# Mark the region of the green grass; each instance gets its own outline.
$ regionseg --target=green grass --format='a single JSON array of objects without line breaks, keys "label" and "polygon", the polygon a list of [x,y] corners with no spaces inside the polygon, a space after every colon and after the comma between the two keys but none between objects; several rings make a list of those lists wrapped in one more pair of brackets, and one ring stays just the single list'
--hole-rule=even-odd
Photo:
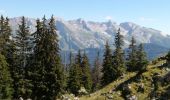
[{"label": "green grass", "polygon": [[[163,76],[169,72],[167,71],[163,68],[163,69],[158,68],[158,66],[159,66],[163,63],[165,63],[165,60],[161,60],[163,61],[159,61],[155,64],[149,64],[147,67],[147,71],[141,74],[140,77],[142,77],[139,82],[135,80],[134,80],[137,74],[138,73],[127,73],[124,78],[120,79],[120,78],[113,82],[101,89],[93,93],[92,93],[89,95],[84,96],[80,97],[80,100],[107,100],[106,97],[106,96],[100,94],[108,93],[107,94],[107,95],[111,95],[114,99],[115,100],[124,100],[121,96],[121,89],[120,89],[118,87],[122,88],[122,84],[126,84],[128,83],[131,87],[132,94],[136,95],[137,96],[139,100],[144,100],[148,99],[148,97],[152,89],[152,83],[151,85],[152,75],[153,77],[154,73],[158,73],[162,76]],[[170,87],[170,85],[166,85],[168,86],[159,86],[158,91],[159,92],[161,93],[166,92],[165,90]],[[144,92],[142,93],[137,91],[139,87],[139,84],[142,83],[144,84]],[[113,94],[109,94],[109,90],[110,92],[113,88],[117,88],[115,92]]]}]

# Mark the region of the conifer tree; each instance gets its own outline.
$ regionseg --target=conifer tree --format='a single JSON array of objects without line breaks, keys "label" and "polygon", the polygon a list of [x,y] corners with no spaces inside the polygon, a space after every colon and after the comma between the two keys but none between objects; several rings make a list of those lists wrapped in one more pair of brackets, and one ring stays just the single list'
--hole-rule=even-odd
[{"label": "conifer tree", "polygon": [[11,40],[10,44],[7,51],[7,56],[9,57],[6,58],[8,63],[10,73],[12,80],[12,85],[13,91],[12,98],[14,99],[18,98],[18,93],[19,95],[18,91],[19,93],[18,88],[18,77],[19,79],[18,74],[18,69],[21,69],[19,68],[21,67],[17,66],[18,62],[16,59],[17,59],[17,54],[16,45],[14,40]]},{"label": "conifer tree", "polygon": [[101,70],[102,66],[101,63],[99,55],[100,56],[99,50],[97,53],[97,56],[94,62],[94,67],[92,71],[93,84],[92,89],[94,91],[98,90],[101,86],[101,76],[102,78]]},{"label": "conifer tree", "polygon": [[71,67],[74,62],[73,59],[74,61],[73,57],[74,59],[73,54],[74,53],[70,52],[69,59],[69,66]]},{"label": "conifer tree", "polygon": [[1,53],[4,49],[4,45],[5,41],[4,37],[5,31],[5,27],[4,23],[5,25],[5,20],[3,16],[1,14],[0,23],[0,40],[1,38],[0,44],[1,49],[0,47],[0,49]]},{"label": "conifer tree", "polygon": [[34,50],[32,65],[33,65],[32,70],[30,73],[31,76],[35,76],[32,80],[34,85],[33,88],[34,94],[31,96],[35,99],[40,99],[51,100],[56,99],[56,96],[58,96],[63,92],[64,86],[63,87],[64,83],[64,69],[61,63],[61,61],[59,53],[59,46],[58,42],[59,42],[56,28],[55,23],[53,16],[52,16],[47,26],[47,22],[45,17],[44,17],[42,22],[41,23],[38,19],[37,22],[37,27],[36,25],[37,30],[33,35],[35,39],[34,41],[35,45]]},{"label": "conifer tree", "polygon": [[138,71],[145,71],[148,64],[147,56],[145,50],[144,52],[143,44],[141,44],[138,46],[137,55],[137,64],[138,68],[137,66]]},{"label": "conifer tree", "polygon": [[17,99],[20,95],[21,96],[24,98],[29,94],[27,94],[28,90],[27,87],[27,83],[28,83],[25,76],[26,76],[26,70],[28,66],[27,65],[27,60],[29,56],[30,44],[30,36],[29,27],[27,25],[25,17],[22,17],[21,20],[21,24],[19,24],[19,29],[17,30],[16,39],[15,37],[16,43],[17,54],[16,59],[17,61],[16,74],[14,74],[18,76],[15,76],[18,81],[16,86],[17,86],[16,88],[17,90],[15,92],[17,97],[16,97]]},{"label": "conifer tree", "polygon": [[80,68],[82,61],[81,50],[78,50],[78,54],[76,56],[75,62],[78,66],[79,65]]},{"label": "conifer tree", "polygon": [[6,16],[6,20],[3,16],[1,16],[0,23],[0,33],[1,43],[1,47],[2,51],[1,49],[3,55],[6,57],[7,57],[7,50],[9,45],[10,45],[9,41],[10,43],[11,30],[9,24],[9,20]]},{"label": "conifer tree", "polygon": [[0,55],[0,99],[11,99],[12,92],[11,83],[12,82],[10,74],[8,67],[8,65],[6,61],[4,56],[1,54]]},{"label": "conifer tree", "polygon": [[70,92],[76,95],[78,95],[78,91],[79,91],[82,85],[82,73],[81,64],[82,62],[81,51],[79,50],[75,58],[75,60],[72,64],[72,66],[70,66],[69,75],[67,87]]},{"label": "conifer tree", "polygon": [[47,99],[56,99],[55,97],[59,95],[63,92],[64,86],[63,88],[64,80],[64,72],[63,74],[64,69],[61,63],[61,61],[59,53],[60,49],[59,46],[59,42],[56,28],[55,24],[55,20],[53,16],[52,16],[49,23],[49,28],[47,32],[49,33],[47,35],[46,33],[45,43],[47,44],[44,44],[44,48],[46,53],[45,69],[46,73],[45,78],[45,82],[46,80],[47,85],[46,87],[48,88],[47,95]]},{"label": "conifer tree", "polygon": [[137,71],[138,70],[137,66],[138,68],[137,61],[137,50],[136,41],[134,37],[132,37],[131,44],[129,45],[128,56],[127,61],[128,59],[127,64],[127,70],[130,71]]},{"label": "conifer tree", "polygon": [[170,50],[165,57],[166,57],[166,62],[167,60],[168,67],[170,67]]},{"label": "conifer tree", "polygon": [[[10,25],[9,24],[9,19],[6,17],[4,24],[4,33],[3,31],[4,35],[3,33],[2,38],[4,39],[3,48],[2,54],[4,55],[7,60],[10,55],[9,53],[10,51],[9,52],[10,49],[13,45],[14,41],[12,40],[11,29]],[[9,62],[8,61],[8,59],[7,62],[8,64],[13,64]]]},{"label": "conifer tree", "polygon": [[82,79],[82,83],[85,89],[89,92],[91,91],[92,85],[92,80],[90,66],[88,58],[85,52],[84,53],[82,57],[81,70],[82,68],[82,77],[81,75]]},{"label": "conifer tree", "polygon": [[[73,53],[70,51],[69,58],[69,63],[67,67],[65,69],[66,73],[65,71],[66,77],[66,85],[67,85],[68,83],[69,77],[69,75],[72,65],[73,67],[74,61]],[[65,87],[67,87],[66,91],[67,89],[68,91],[68,86]]]},{"label": "conifer tree", "polygon": [[34,37],[33,42],[34,46],[33,49],[33,53],[30,58],[32,58],[32,60],[30,60],[28,75],[29,78],[32,82],[32,93],[31,98],[35,100],[40,99],[45,95],[45,88],[46,88],[44,83],[45,67],[43,64],[45,57],[44,58],[45,54],[44,55],[45,51],[43,48],[43,45],[45,40],[44,35],[45,37],[45,33],[47,29],[47,27],[45,23],[46,21],[45,16],[42,23],[38,18],[36,22],[37,23],[36,28],[36,32],[31,35]]},{"label": "conifer tree", "polygon": [[13,90],[12,87],[12,79],[10,73],[9,65],[6,60],[7,60],[7,48],[9,37],[10,32],[10,28],[8,23],[8,19],[6,18],[5,20],[3,16],[1,16],[0,23],[0,99],[11,99]]},{"label": "conifer tree", "polygon": [[108,84],[114,80],[115,76],[115,70],[113,69],[112,60],[112,55],[110,47],[108,43],[109,42],[106,42],[104,55],[103,64],[102,72],[103,74],[101,82],[103,86]]},{"label": "conifer tree", "polygon": [[77,96],[78,94],[78,90],[80,89],[81,85],[81,70],[79,66],[80,65],[78,65],[74,63],[73,63],[71,67],[70,68],[68,82],[67,87],[69,91]]},{"label": "conifer tree", "polygon": [[125,74],[126,67],[125,69],[124,58],[124,53],[122,47],[124,44],[123,37],[120,33],[120,28],[116,34],[115,39],[114,43],[115,41],[114,46],[115,44],[115,49],[113,55],[113,61],[112,65],[113,63],[113,68],[115,71],[115,79],[123,75],[124,72]]}]

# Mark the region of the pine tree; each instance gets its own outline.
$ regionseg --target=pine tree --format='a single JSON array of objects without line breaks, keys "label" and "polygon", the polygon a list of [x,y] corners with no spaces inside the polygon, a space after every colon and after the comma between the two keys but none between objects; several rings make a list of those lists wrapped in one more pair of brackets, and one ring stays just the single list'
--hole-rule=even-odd
[{"label": "pine tree", "polygon": [[80,68],[82,61],[81,50],[78,50],[78,54],[76,56],[75,62],[78,66],[79,65]]},{"label": "pine tree", "polygon": [[98,90],[101,86],[101,79],[102,75],[101,70],[102,67],[100,59],[100,54],[98,50],[97,55],[97,56],[94,62],[94,67],[92,71],[93,84],[92,89],[94,91]]},{"label": "pine tree", "polygon": [[128,58],[127,61],[128,59],[127,66],[127,70],[130,71],[138,71],[138,70],[137,66],[138,68],[137,61],[137,52],[136,39],[135,41],[134,37],[132,37],[131,44],[129,46]]},{"label": "pine tree", "polygon": [[81,55],[81,51],[79,50],[77,55],[76,56],[75,61],[72,65],[70,69],[68,83],[68,87],[69,91],[75,94],[76,95],[78,95],[78,91],[79,91],[81,87],[83,87],[89,92],[91,91],[92,85],[92,80],[91,75],[90,66],[88,58],[84,52],[83,56]]},{"label": "pine tree", "polygon": [[11,79],[9,70],[8,65],[6,61],[4,56],[1,54],[0,55],[0,99],[11,99],[12,91],[11,84],[12,80]]},{"label": "pine tree", "polygon": [[101,79],[102,86],[104,86],[108,84],[114,80],[115,78],[115,70],[113,69],[112,60],[112,55],[110,47],[108,43],[109,42],[106,42],[104,56],[103,63],[102,74],[103,72],[102,81]]},{"label": "pine tree", "polygon": [[85,52],[84,53],[82,59],[81,67],[82,71],[82,83],[85,89],[89,92],[91,91],[92,85],[92,80],[90,66],[88,58]]},{"label": "pine tree", "polygon": [[4,37],[5,31],[5,27],[4,23],[5,25],[5,20],[3,16],[1,14],[0,25],[0,40],[1,38],[0,44],[1,49],[0,47],[0,49],[1,53],[4,49],[4,45],[5,41]]},{"label": "pine tree", "polygon": [[78,91],[81,87],[83,82],[82,81],[82,71],[81,66],[82,60],[81,51],[79,50],[75,58],[75,60],[72,64],[72,66],[70,66],[69,75],[68,81],[68,85],[67,86],[69,91],[74,94],[77,95],[78,95]]},{"label": "pine tree", "polygon": [[6,20],[3,16],[1,16],[1,20],[0,23],[1,21],[0,29],[1,29],[0,33],[1,45],[0,43],[1,47],[1,51],[4,56],[5,56],[6,60],[6,61],[8,64],[9,70],[11,77],[12,80],[11,85],[12,83],[11,88],[13,88],[12,98],[13,96],[13,98],[17,98],[18,94],[17,91],[18,93],[18,78],[17,69],[19,69],[17,65],[16,67],[17,62],[16,59],[16,48],[15,41],[10,38],[11,36],[12,38],[11,31],[9,24],[9,20],[6,16]]},{"label": "pine tree", "polygon": [[124,44],[123,37],[120,33],[120,28],[116,34],[115,39],[115,44],[114,42],[115,48],[113,55],[113,67],[115,68],[113,68],[115,71],[115,79],[121,76],[125,73],[126,67],[125,69],[124,58],[124,53],[122,47]]},{"label": "pine tree", "polygon": [[0,34],[1,42],[0,43],[1,47],[2,51],[1,49],[3,55],[6,57],[9,57],[7,55],[7,51],[9,44],[10,46],[10,42],[11,30],[9,24],[9,20],[7,17],[6,19],[2,16],[1,15],[0,24],[1,22],[0,27]]},{"label": "pine tree", "polygon": [[32,93],[31,98],[35,100],[40,99],[45,95],[45,91],[46,87],[44,83],[45,67],[43,64],[45,57],[44,58],[45,54],[44,55],[45,51],[43,48],[43,44],[45,43],[45,38],[44,38],[46,30],[47,27],[45,23],[46,23],[46,20],[44,16],[42,23],[38,18],[36,22],[37,23],[36,28],[36,32],[31,35],[34,37],[33,42],[34,46],[33,49],[33,53],[30,58],[32,58],[32,60],[30,60],[28,75],[29,79],[29,80],[33,81],[31,82],[32,84]]},{"label": "pine tree", "polygon": [[166,62],[167,60],[168,67],[170,67],[170,50],[165,57],[166,57]]},{"label": "pine tree", "polygon": [[73,54],[74,53],[70,52],[69,59],[69,67],[71,67],[74,62],[73,59],[74,61],[73,57],[74,59]]},{"label": "pine tree", "polygon": [[59,46],[58,42],[59,42],[56,28],[55,23],[53,16],[52,16],[47,26],[47,22],[45,17],[44,17],[42,22],[41,23],[38,19],[37,22],[37,30],[33,35],[35,39],[34,41],[35,45],[34,49],[32,65],[32,69],[30,72],[30,76],[33,76],[32,80],[34,85],[33,86],[33,96],[32,94],[33,99],[53,100],[54,99],[62,93],[64,88],[63,83],[64,85],[64,69],[61,63],[61,61],[59,53]]},{"label": "pine tree", "polygon": [[19,95],[18,91],[19,93],[18,88],[18,77],[19,79],[18,74],[18,69],[21,69],[19,68],[21,67],[17,66],[18,62],[16,59],[17,59],[17,54],[16,45],[14,40],[11,40],[10,44],[7,51],[8,54],[6,55],[9,57],[6,58],[8,63],[9,68],[11,77],[12,79],[12,85],[13,91],[12,98],[14,99],[18,98],[18,93]]},{"label": "pine tree", "polygon": [[12,81],[10,73],[9,65],[6,60],[8,59],[5,57],[9,57],[7,55],[7,46],[9,41],[7,40],[9,40],[10,28],[8,22],[8,18],[4,19],[3,15],[2,17],[1,15],[0,24],[0,49],[1,47],[0,52],[0,99],[11,99],[13,89],[12,88]]},{"label": "pine tree", "polygon": [[147,55],[146,57],[146,52],[144,51],[143,44],[141,44],[138,46],[137,55],[137,64],[138,68],[137,66],[138,71],[145,71],[148,64]]},{"label": "pine tree", "polygon": [[81,71],[80,66],[74,63],[73,63],[71,67],[70,68],[68,82],[67,87],[69,91],[77,96],[78,94],[78,90],[80,89],[81,85]]},{"label": "pine tree", "polygon": [[[12,40],[11,29],[9,24],[9,20],[6,16],[6,19],[4,23],[4,31],[2,37],[4,39],[3,48],[2,54],[4,55],[6,59],[8,59],[8,57],[11,55],[9,53],[11,48],[13,45],[14,41]],[[11,64],[13,63],[9,63],[8,60],[6,61],[8,62],[6,63]]]},{"label": "pine tree", "polygon": [[63,74],[64,69],[61,63],[61,61],[59,53],[60,49],[59,47],[59,43],[58,36],[56,32],[57,30],[56,31],[55,20],[53,16],[52,16],[50,20],[49,25],[48,34],[46,34],[45,44],[44,47],[46,51],[46,55],[45,68],[46,71],[45,80],[47,84],[48,89],[47,94],[47,99],[56,99],[54,98],[59,95],[63,92],[64,86],[63,88],[64,78],[64,72]]},{"label": "pine tree", "polygon": [[16,39],[15,37],[16,41],[17,56],[16,59],[17,61],[16,74],[14,74],[18,76],[15,76],[18,81],[16,86],[17,86],[16,88],[17,90],[15,92],[17,97],[16,98],[18,98],[20,96],[24,97],[25,98],[26,98],[28,90],[27,87],[27,83],[28,83],[25,76],[26,76],[26,70],[28,66],[27,65],[27,60],[29,56],[30,44],[30,36],[29,27],[28,27],[24,16],[23,18],[22,16],[21,20],[21,24],[19,24],[19,29],[17,30]]}]

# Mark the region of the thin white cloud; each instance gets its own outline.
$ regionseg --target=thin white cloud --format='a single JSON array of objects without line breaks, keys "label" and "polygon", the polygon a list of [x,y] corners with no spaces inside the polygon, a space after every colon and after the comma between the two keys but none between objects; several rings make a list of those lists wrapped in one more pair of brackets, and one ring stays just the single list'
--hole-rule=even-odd
[{"label": "thin white cloud", "polygon": [[152,22],[157,20],[153,18],[152,18],[140,17],[139,20],[145,22]]},{"label": "thin white cloud", "polygon": [[114,18],[111,16],[107,16],[106,15],[105,20],[112,20]]}]

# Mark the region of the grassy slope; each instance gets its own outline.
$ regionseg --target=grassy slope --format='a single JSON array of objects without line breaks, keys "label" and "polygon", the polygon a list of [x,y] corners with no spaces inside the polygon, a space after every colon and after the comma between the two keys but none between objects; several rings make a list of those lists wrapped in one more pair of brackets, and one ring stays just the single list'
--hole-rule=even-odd
[{"label": "grassy slope", "polygon": [[[105,98],[107,97],[101,94],[107,93],[107,95],[111,95],[114,99],[115,100],[123,100],[122,96],[121,98],[121,93],[122,93],[120,88],[122,88],[123,84],[127,84],[128,83],[131,87],[132,93],[137,96],[139,100],[146,100],[146,98],[147,98],[149,94],[152,89],[151,86],[151,82],[152,76],[154,73],[158,73],[162,76],[164,76],[168,71],[167,72],[164,68],[162,69],[158,68],[158,65],[159,67],[162,63],[166,63],[165,62],[163,59],[162,61],[158,61],[157,63],[153,65],[153,64],[148,65],[147,67],[147,71],[141,74],[142,78],[141,77],[140,82],[138,82],[134,79],[137,79],[137,73],[127,73],[122,79],[120,78],[117,80],[113,82],[101,89],[87,96],[84,96],[80,97],[80,100],[106,100],[104,99],[108,100]],[[137,91],[138,88],[140,83],[143,83],[144,85],[144,93],[138,92]],[[164,86],[166,87],[161,87],[158,89],[160,92],[164,92],[165,89],[169,87],[170,86]],[[108,93],[114,88],[117,90],[114,93],[110,94]]]}]

